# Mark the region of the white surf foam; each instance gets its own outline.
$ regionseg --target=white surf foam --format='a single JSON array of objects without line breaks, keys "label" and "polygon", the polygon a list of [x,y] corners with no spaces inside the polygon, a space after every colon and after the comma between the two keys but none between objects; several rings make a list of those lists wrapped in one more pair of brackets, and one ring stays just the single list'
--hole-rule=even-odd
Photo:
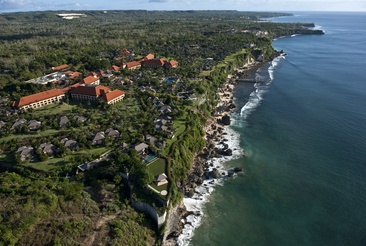
[{"label": "white surf foam", "polygon": [[275,72],[276,68],[281,60],[286,58],[283,56],[279,56],[277,57],[271,61],[271,64],[268,69],[268,74],[269,78],[266,79],[264,75],[261,75],[261,73],[257,71],[256,77],[256,81],[261,81],[258,83],[254,84],[255,89],[256,90],[251,93],[247,102],[241,109],[240,116],[245,119],[260,105],[262,100],[263,100],[263,95],[267,92],[268,88],[268,87],[272,82],[274,80]]},{"label": "white surf foam", "polygon": [[312,28],[310,29],[315,30],[323,30],[322,26],[315,24],[316,25]]},{"label": "white surf foam", "polygon": [[[202,222],[204,205],[209,201],[210,194],[214,191],[214,187],[217,185],[222,185],[225,177],[218,179],[209,179],[204,181],[203,184],[195,189],[195,195],[191,198],[185,197],[183,200],[187,210],[193,212],[193,214],[188,216],[183,222],[184,226],[183,230],[181,234],[177,240],[178,245],[183,246],[188,246],[194,234],[194,230],[201,225]],[[227,139],[224,143],[228,144],[228,147],[233,150],[232,156],[225,157],[219,158],[213,158],[207,162],[214,167],[210,167],[210,171],[214,168],[218,169],[220,173],[227,173],[225,163],[231,160],[236,159],[243,155],[243,151],[240,149],[239,142],[240,142],[238,133],[229,127],[228,127],[223,131],[227,134],[222,135],[222,139],[220,140]],[[219,142],[216,145],[217,148],[224,147]]]}]

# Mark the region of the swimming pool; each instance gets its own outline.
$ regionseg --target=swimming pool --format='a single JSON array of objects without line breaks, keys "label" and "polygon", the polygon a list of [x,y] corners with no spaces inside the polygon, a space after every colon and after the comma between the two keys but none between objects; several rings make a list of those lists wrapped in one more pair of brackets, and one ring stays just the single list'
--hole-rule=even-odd
[{"label": "swimming pool", "polygon": [[150,154],[146,156],[144,160],[145,160],[147,164],[153,161],[157,158],[156,155],[152,154]]}]

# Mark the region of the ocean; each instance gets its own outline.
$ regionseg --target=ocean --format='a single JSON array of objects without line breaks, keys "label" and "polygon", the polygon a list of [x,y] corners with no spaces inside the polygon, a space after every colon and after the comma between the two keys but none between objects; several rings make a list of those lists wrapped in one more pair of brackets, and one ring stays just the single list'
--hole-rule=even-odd
[{"label": "ocean", "polygon": [[325,31],[325,35],[307,35],[280,38],[273,41],[273,46],[278,50],[284,50],[288,56],[278,58],[259,69],[256,76],[261,82],[253,88],[240,84],[235,87],[234,96],[237,109],[233,114],[232,130],[236,133],[238,147],[246,154],[225,163],[226,168],[240,166],[245,170],[235,178],[225,180],[222,185],[215,186],[208,201],[203,207],[204,215],[188,244],[196,246],[211,245],[271,246],[300,245],[366,245],[366,13],[318,12],[298,12],[292,17],[284,17],[272,19],[273,21],[294,22],[313,22],[321,29]]}]

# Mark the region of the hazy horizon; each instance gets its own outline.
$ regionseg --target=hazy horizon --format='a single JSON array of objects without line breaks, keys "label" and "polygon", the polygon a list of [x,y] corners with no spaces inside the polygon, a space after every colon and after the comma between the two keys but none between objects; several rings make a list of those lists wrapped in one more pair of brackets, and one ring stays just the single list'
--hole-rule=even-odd
[{"label": "hazy horizon", "polygon": [[137,0],[133,1],[129,0],[124,1],[112,0],[99,1],[95,0],[80,0],[76,1],[68,0],[55,0],[51,1],[33,0],[0,0],[0,12],[25,12],[29,11],[64,10],[82,11],[91,10],[229,10],[248,11],[285,12],[308,11],[323,11],[362,12],[366,11],[366,0],[351,0],[346,2],[337,0],[324,0],[320,1],[308,0],[220,0],[210,0],[197,2],[189,0]]}]

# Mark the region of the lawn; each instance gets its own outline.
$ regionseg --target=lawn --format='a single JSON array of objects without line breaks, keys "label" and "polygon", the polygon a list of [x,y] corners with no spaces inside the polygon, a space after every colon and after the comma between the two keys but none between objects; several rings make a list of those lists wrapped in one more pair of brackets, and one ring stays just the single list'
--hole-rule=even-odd
[{"label": "lawn", "polygon": [[[160,158],[155,161],[149,164],[148,167],[148,168],[150,172],[154,177],[162,173],[165,173],[166,171],[166,163],[165,159]],[[156,185],[154,181],[153,183],[150,184],[150,186],[159,191],[166,190],[168,189],[168,184],[163,185],[159,186]],[[164,197],[163,195],[162,197]]]},{"label": "lawn", "polygon": [[246,49],[242,49],[242,50],[230,55],[226,57],[225,57],[224,61],[221,62],[216,65],[214,69],[205,71],[202,71],[199,76],[202,77],[209,76],[211,72],[215,70],[215,68],[217,68],[226,67],[228,63],[231,63],[236,59],[234,58],[240,55],[244,55],[248,53]]},{"label": "lawn", "polygon": [[[149,185],[151,186],[151,187],[156,190],[160,192],[164,190],[168,190],[168,184],[166,184],[159,186],[156,185],[155,182]],[[160,194],[158,195],[164,198],[165,198],[167,197]]]},{"label": "lawn", "polygon": [[36,132],[29,134],[15,135],[11,135],[4,137],[3,136],[0,140],[0,142],[7,142],[14,139],[20,138],[37,137],[47,136],[54,135],[63,131],[66,132],[70,131],[68,130],[60,130],[50,129],[48,130]]},{"label": "lawn", "polygon": [[225,57],[224,61],[219,63],[216,67],[220,68],[221,67],[225,67],[228,65],[226,64],[232,63],[234,62],[237,56],[243,55],[247,54],[247,53],[246,49],[242,49],[242,50],[230,55],[226,57]]},{"label": "lawn", "polygon": [[134,112],[138,110],[138,106],[136,104],[135,100],[131,98],[130,98],[123,100],[123,103],[117,104],[116,103],[115,108],[121,111],[129,111],[131,114],[132,110]]},{"label": "lawn", "polygon": [[173,126],[176,130],[175,130],[173,138],[169,139],[168,138],[166,142],[167,144],[163,152],[165,153],[165,151],[169,151],[171,145],[177,140],[178,136],[182,134],[186,129],[185,121],[185,117],[183,118],[181,118],[174,121]]},{"label": "lawn", "polygon": [[100,147],[102,148],[98,148],[78,151],[79,152],[72,152],[68,155],[64,157],[60,158],[49,158],[48,160],[41,162],[29,162],[22,164],[23,166],[30,167],[34,169],[46,172],[48,172],[62,165],[64,165],[68,164],[68,163],[72,157],[74,157],[82,155],[97,155],[99,156],[108,151],[109,150],[105,147]]},{"label": "lawn", "polygon": [[51,115],[63,113],[63,114],[70,113],[71,113],[73,108],[77,107],[77,105],[73,105],[65,103],[61,103],[63,104],[54,104],[48,105],[44,107],[38,109],[34,109],[32,112],[32,116],[33,115],[36,117],[46,115]]},{"label": "lawn", "polygon": [[210,75],[213,70],[205,70],[201,71],[201,73],[199,75],[199,77],[205,77],[210,76]]},{"label": "lawn", "polygon": [[164,159],[160,158],[155,161],[151,163],[147,166],[150,172],[155,176],[166,172],[166,161]]}]

